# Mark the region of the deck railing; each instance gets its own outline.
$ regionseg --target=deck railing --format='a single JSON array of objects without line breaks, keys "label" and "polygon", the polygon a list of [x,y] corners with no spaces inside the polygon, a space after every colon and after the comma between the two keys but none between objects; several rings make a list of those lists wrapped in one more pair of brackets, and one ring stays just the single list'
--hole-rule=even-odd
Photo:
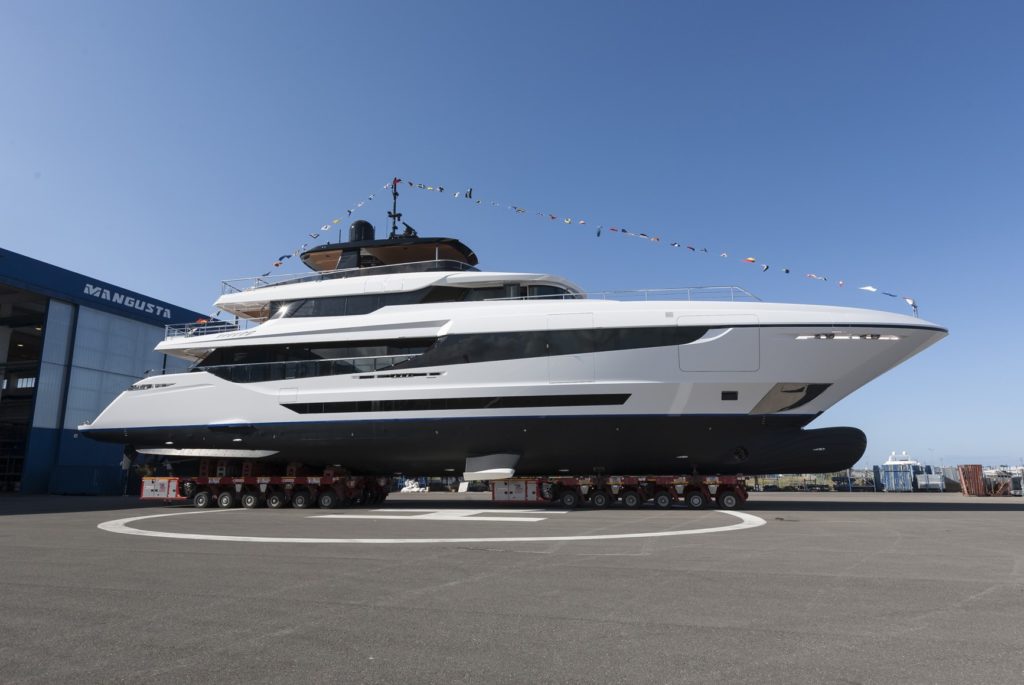
[{"label": "deck railing", "polygon": [[761,301],[758,297],[741,287],[737,286],[698,286],[669,289],[656,289],[613,291],[603,291],[585,294],[588,299],[603,299],[629,301],[654,301],[675,300],[698,301],[737,301],[746,302]]},{"label": "deck railing", "polygon": [[505,298],[493,298],[498,301],[505,300],[549,300],[584,299],[627,301],[680,301],[738,301],[749,302],[762,301],[757,296],[738,286],[700,286],[669,289],[657,289],[602,291],[582,293],[567,293],[551,295],[529,295]]},{"label": "deck railing", "polygon": [[165,325],[165,340],[229,332],[237,331],[239,328],[238,322],[215,320],[186,323]]},{"label": "deck railing", "polygon": [[476,268],[466,263],[454,260],[429,260],[416,262],[334,270],[310,273],[290,274],[279,274],[231,279],[222,281],[222,294],[227,294],[280,285],[343,278],[392,274],[438,271],[476,271]]}]

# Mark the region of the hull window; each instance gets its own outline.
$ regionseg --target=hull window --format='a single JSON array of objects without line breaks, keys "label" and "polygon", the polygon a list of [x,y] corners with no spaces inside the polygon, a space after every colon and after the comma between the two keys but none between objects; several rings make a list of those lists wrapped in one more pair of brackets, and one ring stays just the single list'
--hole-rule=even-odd
[{"label": "hull window", "polygon": [[308,345],[270,345],[223,348],[216,349],[192,370],[206,371],[231,382],[248,383],[323,376],[373,372],[392,368],[413,360],[435,343],[435,339],[408,339],[396,341],[370,341],[323,343]]},{"label": "hull window", "polygon": [[301,403],[283,404],[287,408],[300,414],[374,412],[463,410],[474,409],[499,409],[551,407],[604,406],[625,404],[630,394],[592,394],[588,395],[511,396],[499,397],[441,398],[410,399],[406,400],[372,400],[347,402]]},{"label": "hull window", "polygon": [[703,327],[668,326],[606,329],[594,328],[570,330],[533,331],[447,335],[439,340],[435,346],[404,366],[420,367],[500,361],[550,356],[571,355],[681,345],[700,339],[709,330]]},{"label": "hull window", "polygon": [[[593,351],[594,336],[587,333],[593,329],[594,317],[592,313],[552,314],[548,317],[549,337],[549,355],[548,360],[549,380],[553,383],[576,383],[591,382],[595,380],[595,361]],[[573,339],[560,335],[565,328],[574,329],[573,333],[582,338],[577,345]]]}]

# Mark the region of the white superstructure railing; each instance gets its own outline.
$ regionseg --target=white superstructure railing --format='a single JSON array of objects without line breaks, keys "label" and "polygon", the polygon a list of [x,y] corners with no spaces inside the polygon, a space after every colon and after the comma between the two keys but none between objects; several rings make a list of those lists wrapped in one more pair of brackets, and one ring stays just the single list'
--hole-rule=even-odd
[{"label": "white superstructure railing", "polygon": [[309,273],[287,274],[278,274],[231,279],[222,281],[222,294],[227,294],[292,283],[311,282],[340,278],[435,271],[477,271],[474,266],[455,260],[430,260],[417,262],[332,270]]},{"label": "white superstructure railing", "polygon": [[237,331],[239,327],[238,323],[229,321],[214,320],[212,321],[201,321],[188,323],[165,325],[165,340],[229,332]]},{"label": "white superstructure railing", "polygon": [[615,291],[604,291],[596,293],[587,293],[587,299],[641,300],[646,301],[680,300],[695,301],[740,301],[744,302],[761,301],[758,297],[741,287],[737,286],[698,286],[682,288]]},{"label": "white superstructure railing", "polygon": [[584,299],[628,301],[724,301],[759,302],[761,299],[739,286],[697,286],[668,289],[652,289],[605,291],[578,293],[569,293],[549,295],[529,295],[505,298],[493,298],[497,300],[545,300]]}]

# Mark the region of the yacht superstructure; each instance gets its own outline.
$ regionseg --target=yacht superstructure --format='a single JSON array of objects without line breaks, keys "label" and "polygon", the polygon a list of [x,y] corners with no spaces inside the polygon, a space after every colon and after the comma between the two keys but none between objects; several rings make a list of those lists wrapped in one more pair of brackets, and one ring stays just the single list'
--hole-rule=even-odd
[{"label": "yacht superstructure", "polygon": [[865,435],[856,428],[803,428],[846,395],[947,335],[944,329],[913,317],[871,310],[759,302],[738,289],[720,289],[718,300],[700,300],[705,291],[689,290],[670,298],[596,299],[561,277],[543,274],[477,271],[477,256],[458,240],[407,235],[378,240],[367,222],[355,222],[348,242],[323,245],[301,255],[314,272],[303,276],[230,285],[215,304],[222,310],[259,325],[240,330],[219,322],[172,327],[158,350],[194,361],[192,372],[147,377],[120,395],[93,423],[79,427],[89,437],[128,444],[140,452],[178,457],[217,457],[338,465],[353,474],[464,475],[483,478],[564,473],[729,474],[832,471],[850,467],[865,452]]}]

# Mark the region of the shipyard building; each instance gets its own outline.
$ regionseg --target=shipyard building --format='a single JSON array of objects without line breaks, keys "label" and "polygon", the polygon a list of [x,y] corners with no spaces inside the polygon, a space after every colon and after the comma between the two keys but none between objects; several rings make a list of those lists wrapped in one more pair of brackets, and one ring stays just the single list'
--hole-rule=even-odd
[{"label": "shipyard building", "polygon": [[173,372],[187,368],[186,362],[152,350],[163,337],[167,324],[195,321],[202,314],[0,248],[0,492],[71,494],[121,494],[125,476],[121,447],[76,437],[76,426],[93,419],[121,392],[139,378],[155,371]]}]

